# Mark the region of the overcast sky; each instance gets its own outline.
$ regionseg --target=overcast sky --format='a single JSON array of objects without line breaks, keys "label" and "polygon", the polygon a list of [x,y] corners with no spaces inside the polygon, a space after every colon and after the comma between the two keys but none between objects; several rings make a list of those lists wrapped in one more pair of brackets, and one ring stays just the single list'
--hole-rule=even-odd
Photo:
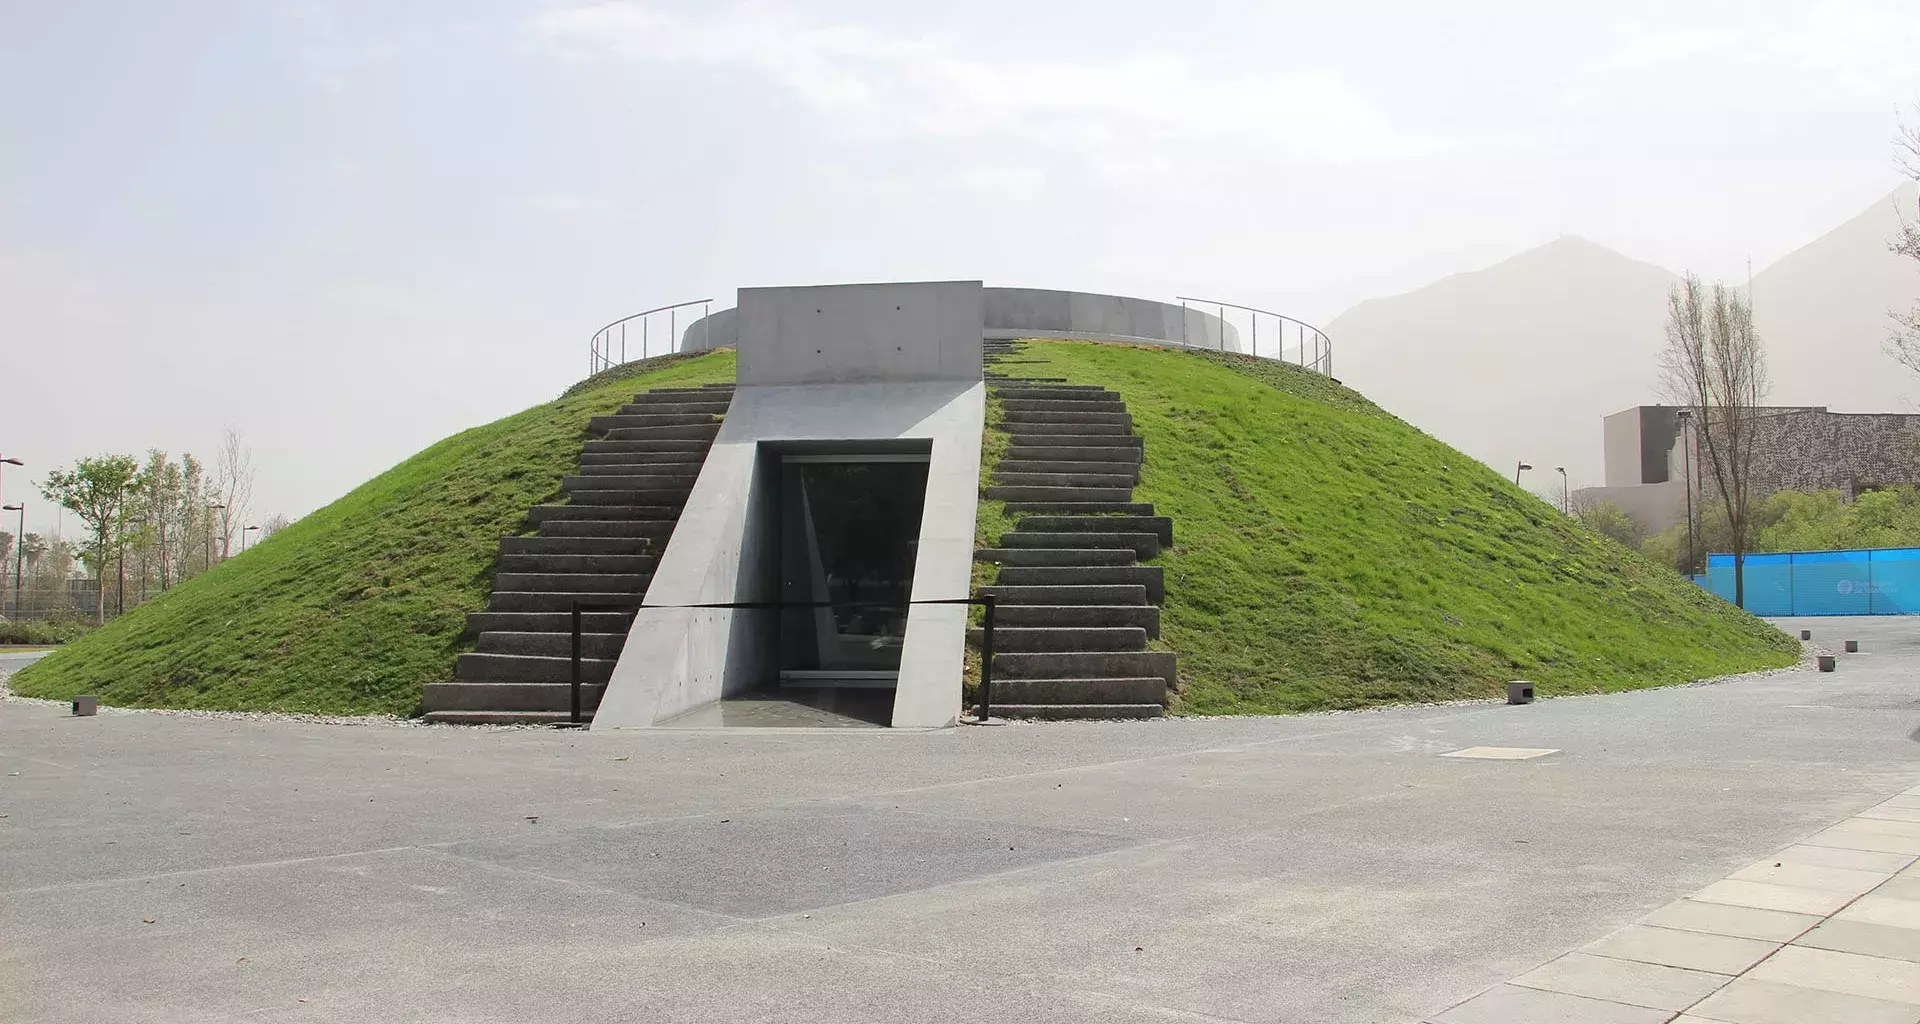
[{"label": "overcast sky", "polygon": [[0,451],[31,463],[3,478],[5,501],[30,500],[29,529],[52,524],[23,478],[90,452],[212,451],[225,424],[251,439],[261,468],[255,515],[306,513],[439,437],[550,398],[583,373],[588,332],[633,309],[761,284],[939,278],[1168,297],[1204,291],[1325,322],[1358,300],[1406,290],[1572,232],[1672,269],[1738,277],[1836,225],[1891,189],[1895,116],[1920,90],[1920,2],[1686,2],[1339,3],[1089,2],[536,3],[517,0],[367,0],[363,2],[0,0]]}]

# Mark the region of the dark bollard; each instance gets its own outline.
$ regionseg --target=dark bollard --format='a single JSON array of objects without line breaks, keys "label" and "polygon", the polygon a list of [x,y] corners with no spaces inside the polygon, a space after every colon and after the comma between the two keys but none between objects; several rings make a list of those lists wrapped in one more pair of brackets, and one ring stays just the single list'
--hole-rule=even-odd
[{"label": "dark bollard", "polygon": [[1859,641],[1850,639],[1844,642],[1844,649],[1846,653],[1857,653],[1859,649]]},{"label": "dark bollard", "polygon": [[1528,704],[1534,701],[1534,685],[1531,681],[1517,680],[1507,683],[1507,700],[1510,705]]},{"label": "dark bollard", "polygon": [[77,716],[93,716],[97,714],[98,703],[96,695],[77,695],[71,702],[72,715]]},{"label": "dark bollard", "polygon": [[1834,672],[1837,658],[1833,655],[1820,655],[1817,660],[1818,662],[1818,670],[1821,672]]},{"label": "dark bollard", "polygon": [[1803,641],[1808,641],[1812,639],[1812,631],[1809,629],[1803,629],[1800,634],[1800,639]]}]

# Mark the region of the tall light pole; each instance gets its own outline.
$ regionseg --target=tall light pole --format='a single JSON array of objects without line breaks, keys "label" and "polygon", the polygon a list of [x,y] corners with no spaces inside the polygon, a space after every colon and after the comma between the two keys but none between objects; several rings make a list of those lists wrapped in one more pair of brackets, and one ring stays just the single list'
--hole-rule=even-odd
[{"label": "tall light pole", "polygon": [[[209,571],[211,563],[213,515],[208,516],[206,531],[206,547],[203,571]],[[227,505],[219,503],[211,503],[206,507],[210,513],[225,510]]]},{"label": "tall light pole", "polygon": [[22,587],[22,559],[24,548],[24,502],[14,505],[0,506],[0,510],[17,511],[19,515],[15,545],[16,563],[13,610],[16,617],[20,614]]},{"label": "tall light pole", "polygon": [[1683,446],[1684,474],[1684,484],[1686,495],[1686,511],[1688,540],[1687,559],[1687,572],[1690,578],[1695,574],[1695,555],[1694,518],[1692,494],[1693,486],[1691,464],[1691,410],[1683,409],[1678,411],[1677,416],[1681,430],[1681,442]]},{"label": "tall light pole", "polygon": [[[23,466],[24,464],[20,459],[9,457],[0,457],[0,466],[8,465],[17,466]],[[3,488],[0,488],[0,500],[4,499]]]},{"label": "tall light pole", "polygon": [[1522,471],[1529,471],[1533,469],[1531,465],[1523,461],[1516,463],[1516,469],[1514,477],[1514,484],[1518,487],[1520,480],[1520,475]]},{"label": "tall light pole", "polygon": [[1556,471],[1562,478],[1562,495],[1563,515],[1570,515],[1570,486],[1568,481],[1566,469],[1562,467],[1556,467]]},{"label": "tall light pole", "polygon": [[247,534],[261,529],[256,525],[250,525],[243,528],[242,533],[242,541],[241,552],[244,553],[247,542]]}]

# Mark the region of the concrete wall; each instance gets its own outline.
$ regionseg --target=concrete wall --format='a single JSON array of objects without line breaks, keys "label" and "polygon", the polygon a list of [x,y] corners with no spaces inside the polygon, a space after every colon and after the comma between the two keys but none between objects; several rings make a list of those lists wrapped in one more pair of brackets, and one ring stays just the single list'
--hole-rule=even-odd
[{"label": "concrete wall", "polygon": [[1641,411],[1637,407],[1603,417],[1604,482],[1607,488],[1631,487],[1644,483],[1641,456]]},{"label": "concrete wall", "polygon": [[[1575,492],[1576,501],[1582,506],[1610,503],[1617,506],[1648,534],[1657,533],[1685,521],[1686,490],[1677,472],[1674,479],[1664,483],[1613,487],[1582,488]],[[1701,494],[1696,484],[1696,498]]]},{"label": "concrete wall", "polygon": [[[659,565],[594,720],[594,729],[644,726],[765,683],[776,675],[777,612],[691,609],[673,606],[769,600],[779,597],[775,532],[767,527],[775,488],[761,450],[765,442],[808,442],[851,446],[879,439],[927,439],[931,444],[927,490],[911,594],[913,601],[969,596],[986,388],[979,380],[740,387]],[[895,727],[939,727],[954,724],[960,711],[966,607],[915,605],[909,612],[893,715]]]},{"label": "concrete wall", "polygon": [[735,323],[739,356],[738,383],[744,386],[920,380],[980,380],[982,376],[982,289],[979,281],[956,281],[739,289]]},{"label": "concrete wall", "polygon": [[[981,288],[983,336],[1001,339],[1036,336],[1167,344],[1245,352],[1236,327],[1200,309],[1142,299],[1055,290],[1011,288]],[[739,332],[736,309],[724,309],[690,324],[682,333],[682,351],[700,351],[710,347],[731,347],[737,344]]]}]

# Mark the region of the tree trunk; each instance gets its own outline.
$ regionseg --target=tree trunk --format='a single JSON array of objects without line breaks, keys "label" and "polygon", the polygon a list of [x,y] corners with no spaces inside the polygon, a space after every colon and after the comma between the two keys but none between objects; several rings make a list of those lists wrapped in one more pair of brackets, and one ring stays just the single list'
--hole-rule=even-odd
[{"label": "tree trunk", "polygon": [[1737,551],[1734,556],[1734,569],[1735,603],[1737,607],[1744,608],[1744,552]]}]

